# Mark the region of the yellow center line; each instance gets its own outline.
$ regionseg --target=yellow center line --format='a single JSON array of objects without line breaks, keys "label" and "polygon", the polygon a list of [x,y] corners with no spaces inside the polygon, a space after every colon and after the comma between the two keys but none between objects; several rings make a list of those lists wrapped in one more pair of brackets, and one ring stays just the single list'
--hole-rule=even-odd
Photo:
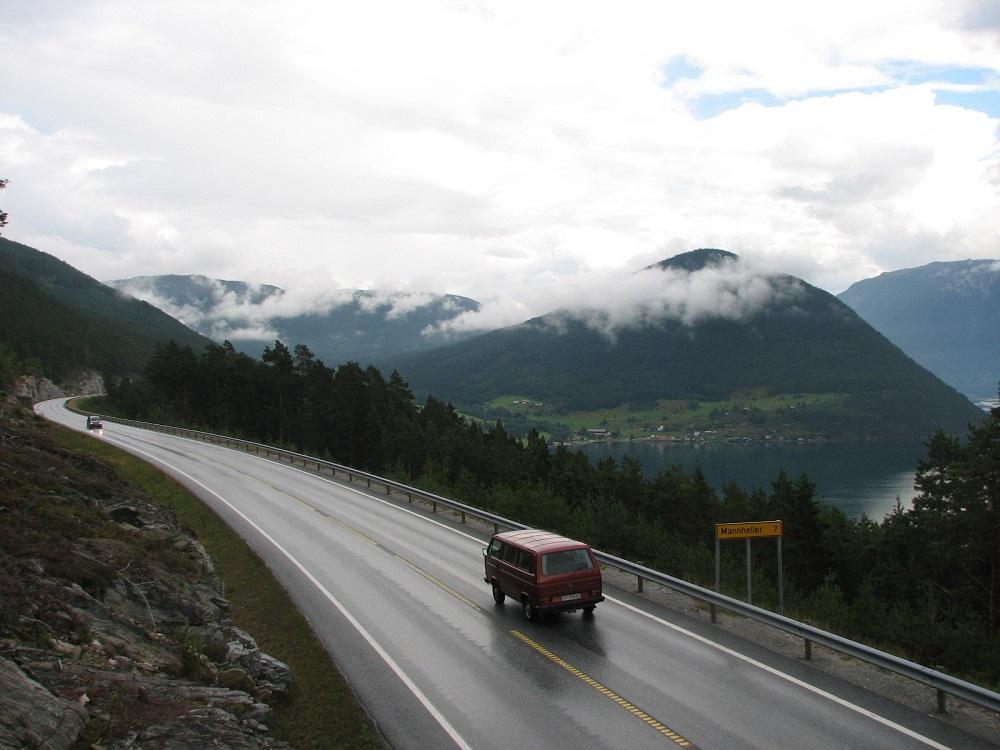
[{"label": "yellow center line", "polygon": [[313,509],[332,523],[355,535],[364,541],[375,546],[379,546],[378,542],[359,530],[333,516],[315,508]]},{"label": "yellow center line", "polygon": [[680,747],[687,748],[695,748],[692,743],[596,680],[574,667],[557,655],[519,631],[512,629],[511,634],[524,643],[573,675],[657,731]]},{"label": "yellow center line", "polygon": [[[252,477],[259,482],[284,495],[304,507],[317,513],[336,525],[350,532],[370,544],[381,547],[378,542],[361,531],[318,508],[310,503],[270,483],[256,477]],[[405,558],[396,553],[392,553],[395,558],[420,575],[471,608],[481,611],[479,605],[450,586]]]},{"label": "yellow center line", "polygon": [[393,554],[395,558],[426,579],[473,609],[480,610],[479,605],[450,586],[419,567],[413,563],[397,554]]},{"label": "yellow center line", "polygon": [[367,543],[378,546],[378,542],[359,530],[320,509],[299,497],[290,493],[285,490],[257,477],[247,475],[251,478],[279,493],[284,495],[305,508],[311,510],[327,519],[334,524],[357,536]]}]

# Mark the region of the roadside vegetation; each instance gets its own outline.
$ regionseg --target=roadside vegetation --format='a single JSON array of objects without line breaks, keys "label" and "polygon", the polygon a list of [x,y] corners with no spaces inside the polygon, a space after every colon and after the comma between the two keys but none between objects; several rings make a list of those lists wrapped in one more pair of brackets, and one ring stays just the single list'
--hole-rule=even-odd
[{"label": "roadside vegetation", "polygon": [[[714,523],[781,518],[785,523],[785,613],[900,655],[993,686],[1000,684],[1000,634],[997,622],[1000,557],[1000,409],[962,439],[939,432],[928,441],[928,456],[918,469],[918,496],[911,507],[900,506],[882,521],[848,518],[837,509],[818,503],[809,477],[777,476],[768,488],[744,488],[731,484],[717,494],[698,469],[690,472],[674,466],[647,480],[638,461],[606,459],[593,466],[583,454],[560,445],[554,449],[533,429],[526,436],[511,434],[502,423],[478,423],[462,417],[451,405],[430,397],[421,407],[398,372],[385,379],[377,369],[351,363],[329,369],[301,344],[293,352],[278,342],[257,361],[228,346],[213,346],[200,356],[176,344],[159,348],[141,379],[112,383],[99,410],[133,418],[210,430],[291,448],[407,482],[520,521],[587,540],[596,547],[705,586],[714,579]],[[755,556],[755,603],[776,607],[775,563],[770,545],[761,545]],[[744,556],[740,545],[723,545],[723,591],[742,597]]]},{"label": "roadside vegetation", "polygon": [[292,669],[294,682],[288,698],[275,703],[276,721],[273,736],[299,748],[377,748],[382,746],[368,717],[305,619],[259,557],[207,506],[168,476],[149,464],[110,445],[77,432],[53,426],[50,431],[54,442],[65,449],[89,454],[112,467],[119,476],[144,492],[156,502],[173,509],[179,519],[193,530],[211,558],[231,606],[230,614],[233,622],[254,636],[262,650],[287,663]]}]

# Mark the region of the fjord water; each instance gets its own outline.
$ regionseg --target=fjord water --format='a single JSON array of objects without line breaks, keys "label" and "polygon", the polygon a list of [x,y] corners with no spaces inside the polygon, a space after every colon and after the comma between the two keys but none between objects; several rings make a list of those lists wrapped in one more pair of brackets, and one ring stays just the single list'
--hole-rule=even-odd
[{"label": "fjord water", "polygon": [[877,522],[894,509],[897,497],[906,509],[914,495],[913,482],[918,460],[926,457],[926,448],[922,442],[881,442],[790,444],[735,444],[705,445],[634,441],[590,444],[581,449],[593,463],[609,456],[619,461],[625,456],[631,456],[640,462],[647,477],[651,478],[672,465],[678,465],[688,471],[700,466],[708,482],[719,492],[728,481],[734,481],[746,491],[758,486],[770,492],[772,482],[782,470],[793,480],[805,473],[816,486],[815,499],[839,508],[849,517],[858,518],[864,515]]}]

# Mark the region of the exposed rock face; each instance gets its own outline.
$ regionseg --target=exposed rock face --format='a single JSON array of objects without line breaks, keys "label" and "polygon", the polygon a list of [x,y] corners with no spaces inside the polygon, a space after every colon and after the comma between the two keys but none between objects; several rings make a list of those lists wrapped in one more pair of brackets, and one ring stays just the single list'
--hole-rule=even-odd
[{"label": "exposed rock face", "polygon": [[61,451],[29,427],[32,420],[21,415],[20,426],[0,420],[0,747],[90,747],[286,747],[267,734],[272,711],[267,702],[288,692],[292,677],[286,665],[260,651],[254,639],[228,621],[228,606],[204,548],[168,509],[157,506],[117,479],[111,469],[87,457]]},{"label": "exposed rock face", "polygon": [[80,704],[59,697],[28,676],[13,662],[0,656],[0,694],[4,703],[0,718],[0,748],[33,747],[68,748],[78,737],[85,723],[85,711]]},{"label": "exposed rock face", "polygon": [[66,380],[62,387],[67,391],[67,395],[92,395],[104,393],[105,387],[102,376],[98,372],[91,370],[81,370]]},{"label": "exposed rock face", "polygon": [[109,750],[131,750],[135,748],[155,748],[163,750],[197,750],[202,748],[215,750],[222,747],[237,750],[245,748],[249,750],[262,747],[257,738],[248,735],[247,728],[253,726],[253,720],[236,718],[233,714],[219,708],[204,707],[191,710],[172,721],[152,726],[137,732],[130,733],[128,737],[109,746]]},{"label": "exposed rock face", "polygon": [[94,370],[82,370],[68,378],[61,385],[57,385],[47,378],[35,375],[22,375],[17,377],[14,383],[14,394],[18,397],[33,403],[68,396],[100,394],[104,392],[104,385],[102,376]]},{"label": "exposed rock face", "polygon": [[55,398],[60,398],[67,395],[61,388],[46,378],[32,375],[24,375],[16,378],[14,385],[14,392],[16,396],[34,403]]}]

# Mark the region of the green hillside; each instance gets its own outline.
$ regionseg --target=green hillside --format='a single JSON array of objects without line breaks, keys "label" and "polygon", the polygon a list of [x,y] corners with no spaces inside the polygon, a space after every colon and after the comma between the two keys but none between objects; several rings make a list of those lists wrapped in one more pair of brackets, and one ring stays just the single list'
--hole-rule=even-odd
[{"label": "green hillside", "polygon": [[157,344],[171,339],[199,350],[211,342],[151,305],[125,296],[50,255],[0,237],[0,342],[8,346],[21,361],[38,359],[47,375],[57,380],[77,369],[86,368],[114,374],[136,373],[142,370]]},{"label": "green hillside", "polygon": [[[585,316],[562,311],[393,363],[418,393],[433,393],[475,413],[492,400],[512,392],[546,404],[548,411],[575,412],[624,407],[634,411],[649,410],[662,400],[722,402],[750,391],[773,394],[827,394],[829,409],[806,411],[812,431],[829,435],[924,436],[939,427],[958,433],[981,415],[968,400],[912,361],[835,297],[792,277],[769,277],[777,288],[793,289],[752,314],[737,319],[709,315],[691,325],[668,317],[619,329],[612,338],[593,329]],[[706,250],[681,255],[640,272],[700,273],[702,269],[736,261],[732,254]]]}]

